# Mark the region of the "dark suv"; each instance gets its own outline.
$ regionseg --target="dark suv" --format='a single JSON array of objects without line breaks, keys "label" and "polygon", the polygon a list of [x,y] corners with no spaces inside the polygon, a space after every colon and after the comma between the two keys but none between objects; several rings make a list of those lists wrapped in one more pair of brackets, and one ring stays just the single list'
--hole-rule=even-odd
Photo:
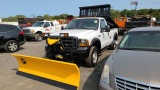
[{"label": "dark suv", "polygon": [[18,27],[14,25],[4,24],[0,24],[0,48],[4,48],[7,52],[14,52],[18,50],[20,46],[24,44],[25,43],[24,32],[18,28]]}]

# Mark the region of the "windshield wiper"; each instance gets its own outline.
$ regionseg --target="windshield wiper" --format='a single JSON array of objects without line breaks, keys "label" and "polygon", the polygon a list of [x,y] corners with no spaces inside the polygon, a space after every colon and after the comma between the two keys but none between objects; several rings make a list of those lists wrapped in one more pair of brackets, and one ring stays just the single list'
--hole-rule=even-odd
[{"label": "windshield wiper", "polygon": [[88,28],[81,27],[78,29],[87,29],[92,30],[94,29]]}]

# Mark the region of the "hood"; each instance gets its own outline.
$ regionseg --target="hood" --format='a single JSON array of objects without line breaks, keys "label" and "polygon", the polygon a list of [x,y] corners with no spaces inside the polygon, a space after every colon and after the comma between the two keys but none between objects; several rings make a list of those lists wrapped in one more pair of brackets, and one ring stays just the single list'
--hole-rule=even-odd
[{"label": "hood", "polygon": [[23,27],[23,31],[25,29],[33,30],[42,29],[42,27],[26,27],[24,29]]},{"label": "hood", "polygon": [[114,75],[120,76],[126,78],[138,81],[151,84],[160,84],[160,56],[160,52],[146,51],[142,51],[126,50],[116,50],[112,58],[113,60],[113,67]]},{"label": "hood", "polygon": [[90,30],[86,29],[88,30],[80,29],[73,29],[75,30],[71,29],[66,29],[68,30],[62,30],[55,32],[51,33],[50,36],[59,36],[60,33],[68,33],[70,37],[71,36],[77,36],[79,38],[85,38],[87,35],[95,32],[95,30]]}]

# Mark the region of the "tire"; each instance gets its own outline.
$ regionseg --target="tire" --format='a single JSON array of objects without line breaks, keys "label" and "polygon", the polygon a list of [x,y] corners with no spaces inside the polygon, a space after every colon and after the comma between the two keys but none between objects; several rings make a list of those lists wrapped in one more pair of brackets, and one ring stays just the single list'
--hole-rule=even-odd
[{"label": "tire", "polygon": [[125,29],[121,28],[119,30],[119,35],[124,35],[124,30]]},{"label": "tire", "polygon": [[5,50],[8,52],[14,52],[18,51],[19,47],[19,46],[18,42],[14,40],[12,40],[8,41],[5,45]]},{"label": "tire", "polygon": [[36,34],[35,39],[37,41],[42,41],[43,39],[43,38],[42,34]]},{"label": "tire", "polygon": [[86,64],[88,67],[92,67],[96,65],[98,61],[98,51],[97,47],[93,46],[92,46],[90,50],[88,58],[86,60]]},{"label": "tire", "polygon": [[116,48],[116,44],[115,44],[117,40],[114,40],[113,42],[109,47],[110,50],[114,50]]}]

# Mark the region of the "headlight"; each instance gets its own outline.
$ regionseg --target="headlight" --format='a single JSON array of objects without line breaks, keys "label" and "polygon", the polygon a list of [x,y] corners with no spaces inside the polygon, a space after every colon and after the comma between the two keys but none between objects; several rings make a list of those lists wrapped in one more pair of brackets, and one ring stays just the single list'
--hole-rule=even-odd
[{"label": "headlight", "polygon": [[86,39],[79,39],[79,46],[89,46],[89,41]]},{"label": "headlight", "polygon": [[101,77],[102,81],[106,83],[107,84],[109,84],[109,66],[105,64],[104,69],[103,67],[103,71]]},{"label": "headlight", "polygon": [[31,29],[31,33],[34,33],[36,31],[32,30]]},{"label": "headlight", "polygon": [[68,37],[69,36],[68,33],[60,33],[60,37]]}]

